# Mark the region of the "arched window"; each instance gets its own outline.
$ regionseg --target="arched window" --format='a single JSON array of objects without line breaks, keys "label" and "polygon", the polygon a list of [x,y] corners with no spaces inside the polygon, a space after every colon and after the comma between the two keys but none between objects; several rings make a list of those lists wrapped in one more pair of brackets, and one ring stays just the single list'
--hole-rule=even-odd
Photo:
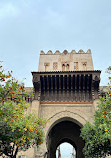
[{"label": "arched window", "polygon": [[69,71],[69,64],[67,64],[66,67],[66,71]]},{"label": "arched window", "polygon": [[63,64],[62,67],[62,71],[65,71],[65,64]]}]

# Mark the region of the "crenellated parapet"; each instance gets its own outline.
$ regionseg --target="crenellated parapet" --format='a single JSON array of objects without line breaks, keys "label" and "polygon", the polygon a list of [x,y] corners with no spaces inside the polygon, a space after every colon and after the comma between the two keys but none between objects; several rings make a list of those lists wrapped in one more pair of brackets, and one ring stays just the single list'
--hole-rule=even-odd
[{"label": "crenellated parapet", "polygon": [[77,52],[74,50],[73,50],[70,52],[69,52],[66,50],[65,50],[62,52],[61,52],[58,50],[57,50],[54,52],[53,52],[50,50],[46,53],[43,51],[40,52],[39,66],[39,70],[37,70],[41,72],[46,71],[46,72],[51,71],[79,71],[77,70],[81,71],[86,70],[84,71],[90,70],[94,70],[93,66],[91,50],[89,49],[88,48],[87,52],[85,52],[81,49]]},{"label": "crenellated parapet", "polygon": [[43,50],[40,51],[40,55],[46,55],[44,54],[49,55],[47,54],[52,55],[52,54],[55,55],[59,55],[64,53],[65,54],[71,54],[69,53],[74,54],[91,54],[91,50],[89,48],[85,53],[81,48],[78,52],[74,50],[73,50],[70,52],[69,52],[66,50],[65,50],[62,52],[61,52],[58,50],[57,50],[54,52],[53,53],[50,49],[48,52],[44,52]]}]

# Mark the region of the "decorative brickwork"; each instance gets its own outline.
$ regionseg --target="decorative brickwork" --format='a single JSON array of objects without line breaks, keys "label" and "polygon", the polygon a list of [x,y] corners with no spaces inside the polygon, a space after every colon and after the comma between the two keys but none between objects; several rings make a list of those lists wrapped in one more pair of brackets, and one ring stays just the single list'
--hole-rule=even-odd
[{"label": "decorative brickwork", "polygon": [[57,62],[54,62],[53,65],[53,70],[57,70],[58,66]]}]

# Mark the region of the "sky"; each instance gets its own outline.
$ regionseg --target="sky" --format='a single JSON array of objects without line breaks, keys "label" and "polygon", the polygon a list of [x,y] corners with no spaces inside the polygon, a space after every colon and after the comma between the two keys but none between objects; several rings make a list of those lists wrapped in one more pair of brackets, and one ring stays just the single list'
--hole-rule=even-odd
[{"label": "sky", "polygon": [[11,70],[13,71],[13,75],[19,80],[25,82],[25,86],[32,87],[32,77],[31,72],[39,70],[38,69],[39,55],[41,50],[44,50],[44,52],[48,52],[48,50],[52,50],[54,53],[57,49],[62,52],[66,49],[70,52],[74,49],[78,52],[82,48],[85,52],[91,48],[94,67],[95,70],[102,70],[101,77],[101,81],[100,85],[106,86],[108,82],[108,76],[105,72],[108,66],[111,66],[111,0],[0,0],[0,60],[6,71]]},{"label": "sky", "polygon": [[[76,154],[75,150],[71,144],[67,143],[62,143],[60,146],[60,150],[61,158],[72,158],[72,154],[76,155]],[[56,157],[58,158],[58,149],[56,152]],[[74,158],[75,158],[75,157],[74,156]]]},{"label": "sky", "polygon": [[31,87],[33,86],[32,82],[32,78],[31,71],[38,71],[38,64],[40,51],[48,52],[48,50],[52,50],[54,52],[57,50],[63,52],[66,48],[70,53],[73,48],[78,52],[82,48],[85,52],[89,49],[91,49],[92,53],[94,68],[96,70],[102,70],[101,77],[101,85],[107,85],[108,81],[108,76],[105,72],[108,66],[111,65],[111,0],[52,0],[0,0],[0,61],[3,61],[2,64],[6,70],[12,70],[15,77],[19,80],[25,82],[25,86]]}]

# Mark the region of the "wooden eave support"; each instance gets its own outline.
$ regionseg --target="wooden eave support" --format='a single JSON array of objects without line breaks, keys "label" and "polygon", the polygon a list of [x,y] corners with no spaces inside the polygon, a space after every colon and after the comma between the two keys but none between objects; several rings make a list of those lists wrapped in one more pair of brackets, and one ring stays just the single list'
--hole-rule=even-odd
[{"label": "wooden eave support", "polygon": [[[64,97],[67,97],[71,91],[72,92],[75,92],[75,99],[76,98],[79,96],[76,96],[77,95],[79,94],[80,101],[81,99],[81,95],[83,92],[84,96],[88,91],[88,93],[92,91],[92,92],[93,93],[89,94],[91,99],[93,96],[93,99],[98,98],[98,91],[100,79],[100,72],[102,71],[73,71],[69,72],[71,71],[67,72],[32,72],[33,77],[33,81],[35,93],[35,98],[33,99],[38,99],[39,96],[40,98],[41,92],[49,92],[49,94],[56,90],[57,94],[61,93],[63,91],[64,94],[63,95],[64,99],[68,99]],[[65,93],[69,93],[68,94],[67,96],[65,96]],[[60,99],[60,96],[59,97]]]}]

